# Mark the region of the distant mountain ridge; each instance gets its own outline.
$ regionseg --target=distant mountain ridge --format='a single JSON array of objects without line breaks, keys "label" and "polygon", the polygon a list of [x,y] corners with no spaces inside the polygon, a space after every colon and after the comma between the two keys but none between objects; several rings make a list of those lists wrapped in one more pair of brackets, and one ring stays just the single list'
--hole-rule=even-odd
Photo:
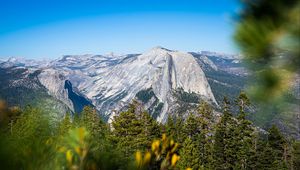
[{"label": "distant mountain ridge", "polygon": [[[12,58],[0,61],[0,99],[4,99],[11,105],[17,105],[23,107],[27,105],[37,106],[49,113],[55,119],[60,119],[67,111],[75,114],[80,112],[85,105],[94,106],[105,120],[110,122],[116,114],[126,108],[133,99],[139,101],[152,117],[163,124],[168,116],[180,115],[185,116],[189,113],[194,113],[201,99],[208,102],[214,107],[216,116],[222,104],[223,97],[227,96],[233,103],[235,98],[241,91],[246,89],[247,82],[251,73],[244,68],[243,62],[238,55],[230,55],[211,52],[183,52],[171,50],[161,47],[155,47],[141,54],[135,54],[117,55],[113,54],[103,55],[66,55],[59,59],[38,61],[19,58]],[[249,116],[258,126],[265,128],[274,123],[285,133],[300,138],[299,118],[297,116],[299,109],[299,75],[293,83],[294,87],[287,95],[289,104],[293,110],[285,110],[263,115],[256,107]]]},{"label": "distant mountain ridge", "polygon": [[[114,55],[68,55],[64,56],[60,59],[49,61],[43,61],[10,59],[0,63],[0,67],[10,69],[18,69],[22,68],[30,70],[39,70],[37,77],[39,83],[47,89],[47,93],[59,101],[63,103],[74,112],[79,112],[84,105],[92,105],[109,120],[114,116],[114,110],[120,110],[134,99],[142,101],[145,107],[150,113],[154,117],[160,122],[164,122],[169,114],[175,114],[180,107],[178,103],[184,101],[188,105],[199,102],[197,100],[204,100],[209,102],[213,105],[218,106],[218,101],[215,97],[215,90],[211,88],[211,77],[207,77],[206,73],[213,72],[224,72],[220,65],[219,61],[212,61],[208,52],[207,56],[200,53],[188,53],[170,50],[162,47],[155,47],[142,54],[132,54],[116,56]],[[237,60],[231,56],[225,57],[216,57],[223,62]],[[221,81],[219,84],[227,84]],[[183,99],[182,95],[189,99]],[[231,72],[227,74],[233,75]]]}]

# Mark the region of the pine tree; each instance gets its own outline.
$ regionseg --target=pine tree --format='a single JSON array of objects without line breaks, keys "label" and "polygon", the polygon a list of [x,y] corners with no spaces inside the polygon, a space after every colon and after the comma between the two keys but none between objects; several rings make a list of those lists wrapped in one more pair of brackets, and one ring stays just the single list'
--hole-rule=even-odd
[{"label": "pine tree", "polygon": [[179,143],[183,143],[185,139],[185,135],[184,128],[185,122],[182,116],[178,115],[168,115],[167,121],[166,122],[164,126],[163,124],[163,132],[167,134],[166,135],[173,139]]},{"label": "pine tree", "polygon": [[144,111],[141,112],[143,113],[138,113],[138,120],[140,121],[142,129],[142,131],[135,139],[139,141],[136,143],[140,143],[140,147],[142,148],[146,148],[150,146],[151,142],[155,139],[160,137],[161,135],[161,130],[159,124],[150,116],[148,112]]},{"label": "pine tree", "polygon": [[106,125],[105,124],[98,114],[97,111],[89,106],[85,106],[82,111],[80,116],[79,125],[82,126],[86,127],[87,129],[91,134],[91,136],[95,137],[95,138],[103,136],[106,133],[107,129]]},{"label": "pine tree", "polygon": [[300,170],[300,141],[295,141],[292,146],[292,166],[294,170]]},{"label": "pine tree", "polygon": [[183,143],[185,139],[185,135],[181,135],[184,133],[183,130],[184,124],[184,120],[182,116],[181,115],[177,115],[175,118],[175,127],[174,131],[175,129],[174,135],[175,133],[174,137],[174,141],[175,140],[180,143]]},{"label": "pine tree", "polygon": [[185,138],[189,137],[190,138],[193,140],[195,140],[195,138],[200,132],[200,125],[197,117],[193,114],[189,114],[189,115],[184,123],[183,128],[183,134],[182,134],[184,137]]},{"label": "pine tree", "polygon": [[22,113],[18,119],[17,122],[13,124],[12,131],[8,138],[13,148],[12,149],[16,162],[17,160],[16,166],[21,166],[15,169],[41,169],[47,166],[50,160],[54,158],[54,152],[50,152],[54,149],[51,145],[46,145],[54,138],[53,131],[51,131],[49,119],[45,114],[43,114],[41,110],[32,108],[28,106]]},{"label": "pine tree", "polygon": [[286,142],[284,138],[277,127],[275,125],[271,125],[273,126],[268,130],[267,139],[263,140],[261,138],[258,142],[256,153],[257,155],[257,163],[256,168],[259,169],[263,169],[270,170],[275,169],[282,170],[287,169],[288,163],[287,165],[287,161],[285,162],[284,156],[285,152]]},{"label": "pine tree", "polygon": [[226,160],[225,149],[226,144],[225,143],[225,139],[224,139],[226,131],[224,125],[220,123],[218,123],[214,137],[213,153],[214,163],[214,169],[218,170],[219,169],[223,169]]},{"label": "pine tree", "polygon": [[67,112],[65,115],[65,116],[61,122],[60,121],[59,128],[59,134],[62,135],[63,135],[67,134],[70,129],[71,129],[72,125],[70,114],[70,113]]},{"label": "pine tree", "polygon": [[179,165],[180,169],[184,169],[188,167],[192,168],[193,169],[200,169],[201,167],[200,160],[200,154],[201,154],[199,149],[196,144],[195,141],[192,140],[191,137],[187,137],[184,142],[181,149],[180,150],[179,155],[180,153],[180,158]]},{"label": "pine tree", "polygon": [[200,143],[199,139],[200,135],[200,125],[197,117],[193,114],[189,114],[189,115],[184,123],[182,134],[184,141],[179,153],[182,159],[181,159],[179,164],[182,170],[183,169],[187,167],[190,167],[194,169],[199,169],[200,167]]},{"label": "pine tree", "polygon": [[255,164],[251,158],[251,154],[252,156],[255,152],[254,143],[253,144],[254,138],[254,129],[252,125],[251,121],[247,120],[246,118],[246,114],[245,109],[250,105],[250,101],[246,95],[245,93],[241,92],[237,99],[236,100],[236,104],[239,108],[239,113],[237,119],[237,126],[235,134],[236,134],[237,157],[237,163],[235,167],[238,169],[249,169],[250,166],[254,166],[252,165]]},{"label": "pine tree", "polygon": [[[211,135],[212,133],[211,129],[212,123],[212,110],[210,106],[205,102],[201,102],[199,106],[197,114],[190,114],[187,118],[183,127],[183,131],[182,135],[185,139],[184,144],[182,148],[181,156],[185,158],[181,161],[183,165],[192,165],[193,169],[206,168],[210,168],[212,159],[212,139]],[[193,147],[193,151],[189,148]],[[194,152],[192,155],[190,152]],[[189,153],[190,155],[185,155]]]},{"label": "pine tree", "polygon": [[209,104],[205,102],[201,102],[198,111],[198,115],[199,115],[198,119],[200,127],[200,132],[198,136],[197,137],[197,141],[198,147],[200,151],[200,162],[201,166],[206,168],[210,169],[212,164],[211,162],[213,161],[212,156],[212,135],[213,119],[212,115],[213,115],[212,109],[209,105]]},{"label": "pine tree", "polygon": [[175,136],[176,129],[175,126],[175,119],[169,114],[166,122],[164,126],[164,132],[167,133],[165,134],[171,138],[174,138]]},{"label": "pine tree", "polygon": [[285,169],[286,165],[286,164],[284,161],[284,152],[286,144],[286,140],[285,139],[278,128],[274,125],[272,125],[272,126],[268,131],[268,144],[272,150],[274,157],[273,166],[276,167],[280,167],[281,169]]},{"label": "pine tree", "polygon": [[139,149],[136,144],[136,137],[142,132],[141,123],[137,118],[137,117],[134,112],[135,112],[135,108],[132,106],[126,111],[122,112],[117,116],[115,116],[113,121],[112,122],[113,131],[112,131],[114,139],[117,143],[117,146],[120,151],[128,158],[129,157],[133,154],[135,150]]},{"label": "pine tree", "polygon": [[272,149],[267,142],[267,141],[261,139],[258,141],[256,153],[257,157],[257,162],[255,166],[255,169],[262,169],[269,170],[273,169],[273,165],[272,165],[274,161],[274,151],[273,153]]},{"label": "pine tree", "polygon": [[214,160],[214,169],[232,169],[235,167],[236,155],[235,140],[236,142],[234,131],[236,122],[235,121],[232,117],[232,115],[229,110],[229,104],[230,104],[226,97],[225,99],[224,97],[223,106],[223,114],[220,121],[217,123],[216,130],[214,138],[213,154]]}]

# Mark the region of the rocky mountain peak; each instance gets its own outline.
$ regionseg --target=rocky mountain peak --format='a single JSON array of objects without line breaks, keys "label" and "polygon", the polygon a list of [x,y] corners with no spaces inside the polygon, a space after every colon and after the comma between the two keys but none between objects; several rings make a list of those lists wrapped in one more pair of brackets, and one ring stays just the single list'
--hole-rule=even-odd
[{"label": "rocky mountain peak", "polygon": [[[152,97],[146,105],[152,106],[156,102],[157,109],[155,118],[161,122],[165,122],[169,114],[172,114],[172,107],[176,106],[176,101],[175,90],[180,89],[188,93],[193,93],[210,102],[217,105],[217,103],[209,85],[206,77],[203,71],[193,55],[188,53],[170,50],[159,46],[151,49],[142,54],[117,56],[117,57],[101,55],[70,55],[64,56],[60,59],[49,62],[46,67],[40,67],[41,72],[38,77],[41,84],[47,89],[49,94],[62,102],[71,108],[74,107],[74,102],[68,97],[73,96],[73,101],[82,101],[84,98],[76,97],[77,94],[83,96],[95,106],[100,113],[106,115],[108,119],[113,118],[113,110],[120,110],[138,96],[139,92],[151,89]],[[65,88],[66,82],[73,85]],[[76,95],[71,90],[76,89]]]}]

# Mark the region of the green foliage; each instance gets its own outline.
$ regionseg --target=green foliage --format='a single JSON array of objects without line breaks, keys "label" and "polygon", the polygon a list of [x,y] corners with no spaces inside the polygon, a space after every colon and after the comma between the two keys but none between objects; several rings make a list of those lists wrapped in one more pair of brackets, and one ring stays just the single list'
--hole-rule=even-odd
[{"label": "green foliage", "polygon": [[257,101],[264,102],[272,102],[280,99],[282,95],[291,85],[286,83],[293,79],[293,75],[299,71],[300,57],[299,43],[300,39],[299,23],[300,3],[298,0],[276,0],[272,1],[262,0],[257,0],[255,1],[242,1],[242,5],[243,9],[239,17],[239,21],[237,25],[235,36],[235,40],[242,50],[244,54],[244,58],[248,64],[250,69],[253,70],[257,80],[251,91],[255,96]]},{"label": "green foliage", "polygon": [[59,152],[63,155],[58,155],[62,157],[61,158],[65,163],[67,169],[89,169],[89,166],[91,166],[86,158],[90,151],[90,147],[89,137],[90,139],[89,133],[85,128],[81,127],[82,128],[75,128],[70,130],[67,135],[63,138],[61,146],[59,146]]},{"label": "green foliage", "polygon": [[136,95],[136,97],[144,103],[147,103],[151,98],[155,96],[154,92],[153,92],[152,88],[148,88],[150,89],[144,90],[139,91]]},{"label": "green foliage", "polygon": [[184,102],[187,103],[199,103],[199,100],[200,98],[196,93],[192,92],[186,92],[181,88],[177,88],[179,89],[176,89],[175,95],[179,100]]},{"label": "green foliage", "polygon": [[155,107],[154,105],[154,111],[152,113],[152,117],[155,119],[158,117],[161,112],[164,105],[163,103],[159,102],[157,106]]},{"label": "green foliage", "polygon": [[82,126],[86,127],[94,138],[101,138],[104,136],[108,129],[106,128],[108,128],[105,124],[103,120],[99,117],[98,112],[94,109],[88,106],[85,106],[83,109],[82,113],[81,111],[81,119],[77,120],[79,121],[74,123],[78,123],[78,126]]},{"label": "green foliage", "polygon": [[273,149],[274,155],[274,159],[277,160],[283,159],[284,150],[286,142],[283,136],[280,132],[278,128],[274,125],[269,129],[268,134],[268,145]]},{"label": "green foliage", "polygon": [[216,126],[216,130],[214,138],[215,141],[213,150],[214,162],[214,168],[217,169],[233,169],[235,166],[235,162],[237,158],[236,151],[236,147],[235,142],[237,142],[238,141],[234,138],[236,137],[234,131],[235,131],[236,121],[233,117],[229,110],[229,102],[226,97],[225,99],[224,97],[223,108],[223,114],[220,121],[218,122]]},{"label": "green foliage", "polygon": [[189,137],[189,138],[193,138],[198,134],[200,133],[200,126],[196,116],[193,114],[189,114],[189,115],[186,120],[183,127],[183,132],[184,138]]},{"label": "green foliage", "polygon": [[200,140],[200,130],[201,126],[199,121],[197,119],[199,118],[192,114],[190,114],[184,124],[182,134],[181,134],[184,138],[183,144],[181,149],[180,152],[181,159],[179,163],[179,168],[180,166],[183,170],[186,167],[190,167],[194,169],[199,169],[202,164],[201,163],[202,155],[200,145],[201,145]]},{"label": "green foliage", "polygon": [[17,107],[15,107],[9,108],[6,102],[2,100],[0,100],[0,130],[4,129],[4,132],[10,131],[11,133],[13,124],[17,121],[17,119],[19,116],[21,112],[21,110]]},{"label": "green foliage", "polygon": [[179,165],[180,169],[185,169],[183,168],[189,167],[193,169],[200,169],[200,153],[201,155],[199,148],[193,140],[189,137],[187,137],[185,141],[184,141],[181,149],[179,155],[180,153],[180,158]]},{"label": "green foliage", "polygon": [[166,134],[163,134],[161,139],[156,139],[152,141],[151,146],[151,151],[149,148],[145,153],[143,157],[143,154],[139,151],[138,150],[135,154],[135,164],[134,168],[137,169],[159,169],[161,170],[176,169],[176,166],[180,158],[177,153],[179,144],[174,141],[174,140],[167,137]]},{"label": "green foliage", "polygon": [[166,134],[166,135],[175,140],[180,142],[181,144],[184,140],[185,136],[183,134],[182,136],[184,129],[184,121],[182,117],[178,116],[173,116],[169,115],[167,119],[166,124],[162,127],[164,127],[164,131]]},{"label": "green foliage", "polygon": [[237,155],[237,160],[238,164],[235,167],[239,169],[248,169],[252,167],[255,163],[253,159],[252,160],[252,156],[255,152],[254,149],[254,128],[251,122],[252,121],[247,120],[245,111],[250,104],[250,100],[249,99],[244,92],[241,92],[239,96],[238,96],[236,100],[236,104],[239,108],[239,113],[237,119],[237,126],[235,130],[236,137],[237,139],[236,145],[237,151],[236,149]]},{"label": "green foliage", "polygon": [[300,141],[295,141],[292,146],[292,166],[294,170],[299,170],[300,168]]},{"label": "green foliage", "polygon": [[113,129],[112,134],[113,139],[114,139],[119,150],[123,152],[126,158],[130,158],[136,150],[141,150],[150,144],[151,141],[160,135],[160,128],[156,122],[149,116],[147,112],[138,109],[136,104],[131,104],[128,110],[120,113],[119,115],[114,117],[112,124]]},{"label": "green foliage", "polygon": [[294,89],[299,89],[299,85],[293,83],[299,74],[300,66],[300,16],[300,0],[251,0],[249,1],[241,1],[241,11],[239,14],[234,39],[244,54],[243,58],[253,76],[250,81],[250,85],[247,89],[251,97],[259,108],[258,113],[254,119],[258,125],[265,128],[270,127],[270,123],[284,124],[284,129],[288,128],[290,134],[298,133],[298,123],[294,119],[297,112],[295,106],[290,103],[300,102],[296,99],[291,101],[291,96],[287,97],[286,93],[294,93]]},{"label": "green foliage", "polygon": [[259,169],[287,169],[287,163],[288,165],[287,159],[286,146],[287,146],[284,138],[276,126],[273,125],[268,131],[267,140],[262,140],[258,143],[256,152],[258,161],[256,167]]},{"label": "green foliage", "polygon": [[141,123],[138,119],[134,112],[135,112],[135,110],[134,106],[131,106],[127,111],[123,112],[120,113],[119,116],[115,116],[113,123],[112,121],[113,133],[113,137],[115,138],[117,145],[118,149],[120,149],[124,154],[126,158],[130,157],[130,155],[133,155],[134,151],[138,149],[140,149],[141,145],[136,142],[136,137],[141,133],[142,133]]},{"label": "green foliage", "polygon": [[155,119],[158,117],[161,112],[162,109],[164,104],[160,102],[158,98],[155,95],[153,91],[152,86],[151,88],[144,90],[139,91],[136,95],[137,99],[141,101],[142,103],[147,104],[151,99],[155,99],[154,100],[151,105],[147,110],[150,115]]},{"label": "green foliage", "polygon": [[[247,112],[250,102],[245,94],[241,93],[235,100],[235,106],[240,108],[235,118],[232,113],[232,106],[225,97],[221,117],[216,117],[209,103],[200,102],[197,113],[187,115],[187,117],[179,116],[169,117],[165,125],[158,124],[137,102],[133,102],[126,111],[121,112],[115,117],[110,125],[105,123],[94,109],[90,107],[85,107],[81,114],[71,116],[68,112],[60,122],[52,122],[47,113],[35,108],[28,107],[22,110],[15,110],[0,102],[1,121],[0,142],[0,159],[1,169],[106,169],[159,169],[163,170],[170,169],[268,169],[297,169],[299,164],[299,141],[295,141],[292,145],[281,133],[277,127],[273,126],[265,133],[259,133],[250,121],[246,119]],[[166,134],[162,134],[162,129]]]},{"label": "green foliage", "polygon": [[197,135],[196,139],[198,147],[200,151],[200,161],[201,167],[205,168],[206,169],[211,169],[213,160],[212,155],[212,148],[213,144],[212,141],[213,125],[214,127],[213,112],[211,107],[208,103],[204,102],[201,102],[198,109],[198,113],[199,117],[198,119],[200,127],[200,131],[199,135]]},{"label": "green foliage", "polygon": [[53,145],[49,145],[51,141],[54,136],[51,131],[51,126],[48,117],[43,114],[40,110],[29,107],[22,111],[22,112],[15,123],[12,126],[10,131],[6,134],[2,140],[6,141],[5,145],[10,155],[13,159],[9,160],[8,165],[4,168],[23,169],[45,169],[53,167],[52,163],[47,160],[51,159],[55,159],[55,149]]},{"label": "green foliage", "polygon": [[59,133],[60,135],[64,135],[71,129],[73,125],[71,121],[72,121],[70,115],[70,113],[66,113],[65,116],[59,125]]},{"label": "green foliage", "polygon": [[139,136],[140,140],[145,142],[144,146],[143,146],[144,148],[148,146],[149,146],[150,142],[151,141],[156,138],[158,138],[161,134],[161,129],[157,122],[146,112],[142,112],[139,118],[142,123],[143,127],[143,131]]}]

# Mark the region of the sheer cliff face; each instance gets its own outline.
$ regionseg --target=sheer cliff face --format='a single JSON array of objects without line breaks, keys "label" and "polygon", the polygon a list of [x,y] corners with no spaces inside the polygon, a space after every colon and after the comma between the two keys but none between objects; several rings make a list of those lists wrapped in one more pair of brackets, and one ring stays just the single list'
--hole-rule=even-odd
[{"label": "sheer cliff face", "polygon": [[[157,117],[158,121],[163,121],[167,118],[166,114],[171,106],[172,102],[172,91],[178,88],[182,88],[185,92],[194,92],[206,99],[216,103],[204,73],[191,54],[171,51],[160,48],[155,48],[139,56],[135,60],[121,64],[113,68],[108,74],[108,76],[103,76],[102,83],[108,82],[105,86],[107,86],[111,89],[121,89],[128,93],[123,99],[126,102],[130,101],[138,91],[152,87],[154,93],[161,102],[164,103],[161,114]],[[109,83],[108,79],[114,78],[114,83]]]},{"label": "sheer cliff face", "polygon": [[154,93],[154,98],[150,99],[150,103],[143,103],[147,106],[152,107],[156,102],[156,106],[160,105],[159,113],[155,116],[158,121],[164,122],[176,104],[176,100],[174,96],[174,91],[179,88],[186,92],[193,92],[199,95],[203,99],[217,105],[216,101],[203,71],[195,59],[191,54],[165,49],[160,47],[156,47],[142,54],[138,55],[110,56],[95,56],[91,55],[79,56],[65,56],[61,59],[50,62],[39,67],[41,72],[38,76],[40,83],[48,89],[48,93],[64,103],[74,111],[74,104],[69,94],[70,89],[65,89],[65,82],[68,81],[76,94],[81,95],[87,99],[103,114],[111,118],[113,117],[113,110],[117,110],[122,108],[134,99],[138,92],[149,89]]},{"label": "sheer cliff face", "polygon": [[62,74],[64,78],[70,81],[76,89],[92,101],[92,102],[100,112],[112,118],[112,110],[119,110],[135,98],[136,94],[142,90],[151,88],[158,99],[163,105],[159,115],[157,117],[158,121],[164,122],[167,117],[168,112],[172,106],[173,101],[172,96],[172,91],[178,88],[182,88],[185,92],[193,92],[202,96],[203,99],[208,100],[216,104],[216,102],[204,73],[195,59],[191,54],[174,51],[156,47],[143,54],[119,57],[89,56],[69,56],[54,62],[50,66],[52,71],[46,69],[42,72],[40,80],[48,88],[51,93],[60,98],[66,95],[62,87],[64,83],[59,83],[59,77],[52,74]]}]

